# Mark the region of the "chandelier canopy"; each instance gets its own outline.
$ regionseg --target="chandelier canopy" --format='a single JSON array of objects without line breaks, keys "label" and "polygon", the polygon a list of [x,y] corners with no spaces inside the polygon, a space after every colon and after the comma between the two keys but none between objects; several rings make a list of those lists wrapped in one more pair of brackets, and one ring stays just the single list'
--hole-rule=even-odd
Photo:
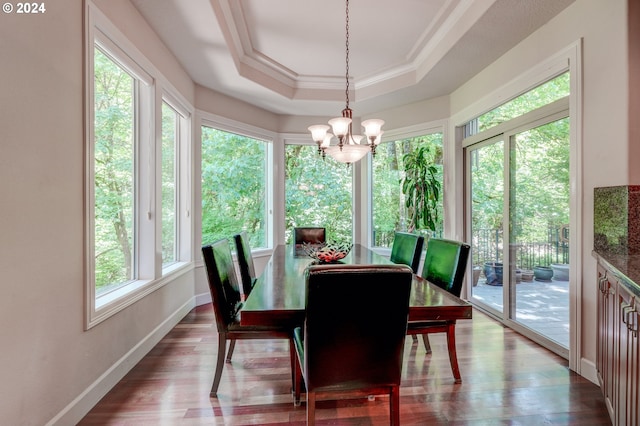
[{"label": "chandelier canopy", "polygon": [[[327,153],[337,161],[348,164],[354,163],[360,160],[370,151],[374,157],[376,146],[381,142],[383,120],[377,119],[366,120],[361,123],[366,139],[362,143],[363,135],[353,134],[352,111],[349,106],[349,0],[346,0],[346,23],[345,27],[346,39],[346,107],[342,111],[342,116],[334,118],[328,121],[328,125],[312,125],[308,129],[311,133],[312,138],[318,146],[318,153],[324,158]],[[337,140],[337,144],[331,144],[334,135]],[[331,128],[333,133],[327,132]]]}]

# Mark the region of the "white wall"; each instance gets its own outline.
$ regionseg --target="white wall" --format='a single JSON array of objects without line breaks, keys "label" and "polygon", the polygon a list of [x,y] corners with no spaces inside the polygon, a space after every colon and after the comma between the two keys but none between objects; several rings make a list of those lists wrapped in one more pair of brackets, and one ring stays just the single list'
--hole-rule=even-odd
[{"label": "white wall", "polygon": [[204,111],[240,122],[246,123],[259,128],[274,132],[278,130],[279,115],[278,115],[262,109],[237,99],[231,98],[223,94],[219,93],[198,85],[196,88],[196,98],[195,105],[197,109]]},{"label": "white wall", "polygon": [[[84,155],[83,147],[83,2],[78,0],[46,2],[46,13],[39,15],[1,14],[0,19],[0,149],[0,310],[0,403],[1,423],[8,425],[43,425],[58,416],[59,424],[74,424],[86,406],[91,406],[110,383],[98,381],[103,374],[111,372],[113,378],[129,369],[131,360],[143,354],[193,303],[192,271],[88,331],[84,331],[83,208]],[[144,42],[146,53],[189,101],[193,99],[193,84],[175,60],[164,48],[126,0],[100,2],[112,14],[118,16],[125,32],[135,29],[135,42]],[[129,363],[119,364],[129,354]]]},{"label": "white wall", "polygon": [[576,2],[539,30],[465,84],[451,95],[452,117],[458,115],[460,119],[468,119],[469,106],[536,66],[559,51],[581,39],[583,47],[582,140],[577,141],[581,145],[583,170],[582,183],[582,244],[580,258],[582,264],[581,301],[582,318],[581,331],[581,373],[593,380],[596,376],[592,366],[595,361],[596,339],[595,319],[596,315],[596,272],[595,261],[591,254],[593,246],[593,188],[598,186],[621,185],[628,183],[628,146],[627,87],[626,0],[576,0]]}]

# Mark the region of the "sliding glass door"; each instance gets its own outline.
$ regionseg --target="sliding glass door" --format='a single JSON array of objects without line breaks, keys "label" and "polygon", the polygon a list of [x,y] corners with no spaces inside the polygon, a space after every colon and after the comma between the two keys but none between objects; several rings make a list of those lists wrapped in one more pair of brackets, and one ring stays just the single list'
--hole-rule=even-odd
[{"label": "sliding glass door", "polygon": [[510,270],[515,272],[515,284],[510,293],[510,318],[566,348],[569,344],[569,246],[568,242],[569,216],[569,119],[565,117],[510,135],[509,212],[510,254],[509,258]]},{"label": "sliding glass door", "polygon": [[536,339],[551,342],[550,346],[569,349],[569,231],[570,227],[569,168],[569,120],[566,111],[559,111],[540,118],[540,114],[518,119],[511,127],[504,125],[501,133],[491,138],[468,145],[465,149],[467,181],[466,197],[468,206],[467,233],[472,246],[473,277],[469,292],[471,301],[511,326]]},{"label": "sliding glass door", "polygon": [[467,149],[467,169],[470,177],[469,190],[470,231],[472,248],[471,253],[473,269],[473,285],[471,289],[472,298],[483,305],[499,314],[503,313],[504,299],[502,289],[504,275],[503,236],[504,202],[504,144],[502,136],[494,138],[474,145]]}]

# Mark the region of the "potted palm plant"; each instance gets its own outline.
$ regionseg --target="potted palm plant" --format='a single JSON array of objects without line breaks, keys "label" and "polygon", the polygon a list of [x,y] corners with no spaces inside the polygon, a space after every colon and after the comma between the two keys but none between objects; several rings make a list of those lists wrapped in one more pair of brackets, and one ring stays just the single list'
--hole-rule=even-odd
[{"label": "potted palm plant", "polygon": [[440,198],[441,188],[440,182],[437,178],[438,171],[434,164],[434,156],[428,146],[423,146],[409,152],[403,157],[404,169],[404,177],[402,183],[402,191],[405,196],[405,206],[407,210],[408,231],[412,232],[417,229],[428,229],[435,232],[438,219],[438,202]]}]

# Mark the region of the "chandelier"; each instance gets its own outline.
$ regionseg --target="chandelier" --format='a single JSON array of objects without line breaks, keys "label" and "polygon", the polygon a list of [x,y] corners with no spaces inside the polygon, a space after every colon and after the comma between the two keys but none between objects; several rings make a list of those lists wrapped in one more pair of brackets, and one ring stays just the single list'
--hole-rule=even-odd
[{"label": "chandelier", "polygon": [[[352,111],[349,106],[349,0],[346,0],[346,88],[345,92],[346,98],[346,107],[342,111],[342,116],[334,118],[328,121],[328,125],[313,125],[307,128],[311,133],[312,138],[318,146],[318,154],[325,158],[327,153],[337,161],[349,165],[360,160],[370,151],[374,157],[376,146],[381,142],[383,120],[375,119],[366,120],[361,123],[366,137],[364,143],[362,135],[353,134]],[[331,144],[335,134],[338,144]],[[333,133],[327,132],[331,128]]]}]

